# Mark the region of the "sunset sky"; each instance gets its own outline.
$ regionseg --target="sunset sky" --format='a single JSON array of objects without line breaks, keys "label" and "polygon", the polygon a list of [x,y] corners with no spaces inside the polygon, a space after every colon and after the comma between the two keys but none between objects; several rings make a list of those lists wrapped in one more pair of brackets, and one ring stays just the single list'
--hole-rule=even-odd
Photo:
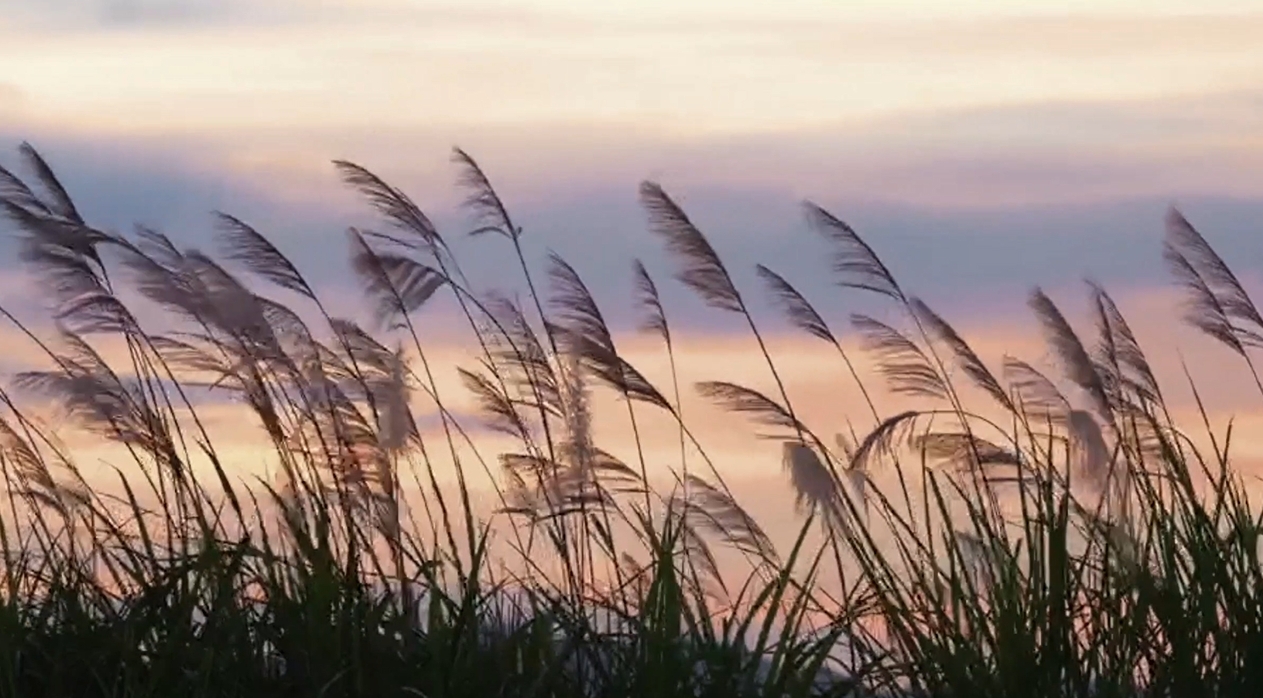
[{"label": "sunset sky", "polygon": [[[672,271],[635,200],[638,181],[654,178],[676,196],[720,250],[751,297],[762,297],[752,265],[763,261],[803,286],[841,327],[857,302],[854,293],[832,289],[822,242],[805,227],[799,202],[813,199],[854,225],[912,291],[923,295],[996,359],[1007,350],[1038,360],[1043,353],[1023,305],[1028,288],[1043,284],[1080,319],[1084,275],[1106,283],[1162,358],[1166,378],[1182,385],[1178,356],[1202,358],[1194,373],[1218,392],[1220,429],[1232,413],[1254,420],[1259,398],[1244,389],[1233,357],[1188,332],[1169,332],[1177,305],[1160,257],[1164,208],[1177,203],[1251,285],[1263,259],[1263,6],[1256,0],[500,0],[0,0],[0,165],[17,167],[16,145],[28,139],[50,160],[91,221],[124,230],[135,221],[161,228],[185,244],[211,248],[209,211],[225,209],[267,232],[326,288],[336,309],[357,308],[346,260],[345,227],[374,224],[373,214],[337,182],[331,159],[356,160],[408,192],[457,240],[471,225],[460,212],[449,148],[459,145],[479,160],[521,221],[528,253],[537,261],[553,248],[572,261],[621,328],[632,325],[630,259],[642,256],[665,286]],[[732,322],[673,285],[665,294],[693,344],[694,379],[725,377],[767,383]],[[824,390],[809,345],[761,310],[812,416],[826,421],[851,389]],[[485,289],[503,287],[510,250],[498,241],[461,239],[457,246]],[[0,243],[0,299],[34,317],[32,297],[8,239]],[[712,439],[746,427],[737,417],[713,417]],[[437,307],[430,322],[440,336],[451,309]],[[756,474],[759,459],[746,453],[740,467]],[[645,361],[659,361],[654,347],[644,344]]]}]

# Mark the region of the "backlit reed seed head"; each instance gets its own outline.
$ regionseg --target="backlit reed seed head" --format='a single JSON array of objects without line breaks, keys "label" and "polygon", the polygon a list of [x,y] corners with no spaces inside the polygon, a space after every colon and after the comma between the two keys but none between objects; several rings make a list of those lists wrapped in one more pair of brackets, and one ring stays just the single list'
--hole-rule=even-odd
[{"label": "backlit reed seed head", "polygon": [[855,463],[855,448],[847,437],[841,433],[834,433],[835,444],[848,466],[841,475],[850,491],[853,498],[860,508],[863,516],[867,519],[868,509],[868,501],[867,497],[869,478],[868,470],[863,463]]},{"label": "backlit reed seed head", "polygon": [[401,348],[391,353],[389,362],[390,374],[377,388],[376,395],[379,423],[379,442],[382,449],[389,453],[397,453],[405,448],[411,425],[411,418],[408,406],[409,391],[406,379],[406,365]]},{"label": "backlit reed seed head", "polygon": [[1069,410],[1067,425],[1069,441],[1069,459],[1072,470],[1087,477],[1093,485],[1100,486],[1105,484],[1109,469],[1110,453],[1099,425],[1095,419],[1089,412],[1082,410]]},{"label": "backlit reed seed head", "polygon": [[783,467],[789,472],[792,485],[795,491],[796,503],[799,507],[830,507],[834,504],[837,492],[835,482],[830,472],[812,449],[801,442],[791,441],[783,444]]},{"label": "backlit reed seed head", "polygon": [[593,449],[588,389],[583,376],[579,356],[572,352],[566,352],[561,357],[562,387],[562,400],[566,430],[568,453],[571,466],[584,469],[591,465],[593,458]]}]

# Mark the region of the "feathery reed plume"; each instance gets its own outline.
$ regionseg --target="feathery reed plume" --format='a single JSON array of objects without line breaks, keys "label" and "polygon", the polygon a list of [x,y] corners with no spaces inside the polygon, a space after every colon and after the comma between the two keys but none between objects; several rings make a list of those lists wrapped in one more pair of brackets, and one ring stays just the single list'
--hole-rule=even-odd
[{"label": "feathery reed plume", "polygon": [[1254,329],[1247,329],[1238,325],[1238,332],[1252,344],[1257,346],[1263,344],[1263,338],[1259,333],[1263,328],[1263,318],[1236,276],[1205,239],[1177,209],[1171,207],[1166,215],[1167,237],[1165,243],[1168,248],[1179,252],[1207,283],[1230,320],[1251,325]]},{"label": "feathery reed plume", "polygon": [[240,264],[261,278],[312,300],[316,299],[315,293],[291,261],[265,237],[244,221],[225,213],[217,212],[215,216],[221,248],[227,259]]},{"label": "feathery reed plume", "polygon": [[1106,484],[1111,464],[1110,452],[1098,423],[1091,413],[1083,410],[1069,410],[1067,421],[1070,467],[1076,472],[1087,478],[1090,484],[1100,488]]},{"label": "feathery reed plume", "polygon": [[1204,238],[1176,209],[1171,208],[1166,216],[1167,234],[1164,244],[1164,257],[1177,280],[1188,292],[1185,320],[1192,326],[1227,346],[1243,358],[1259,391],[1263,394],[1263,382],[1246,347],[1263,347],[1263,319],[1235,275]]},{"label": "feathery reed plume", "polygon": [[551,356],[546,350],[518,304],[509,298],[494,295],[485,302],[488,312],[495,318],[497,330],[488,340],[496,371],[509,386],[522,394],[519,399],[537,409],[541,407],[554,416],[562,415],[559,379],[552,363]]},{"label": "feathery reed plume", "polygon": [[1003,373],[1010,388],[1017,396],[1017,405],[1023,413],[1033,417],[1060,418],[1070,409],[1070,403],[1051,380],[1042,373],[1025,362],[1010,356],[1005,356],[1003,362]]},{"label": "feathery reed plume", "polygon": [[1007,465],[1022,466],[1026,462],[1020,453],[968,433],[946,432],[932,432],[915,436],[911,441],[912,447],[932,459],[947,462],[968,470],[996,465]]},{"label": "feathery reed plume", "polygon": [[506,207],[483,170],[473,158],[460,148],[453,148],[452,160],[460,169],[459,184],[469,192],[464,204],[474,215],[480,227],[471,232],[471,236],[494,232],[514,240],[520,236],[521,230],[513,224]]},{"label": "feathery reed plume", "polygon": [[694,386],[700,395],[714,402],[724,409],[733,412],[750,415],[756,422],[769,426],[791,429],[800,434],[811,434],[806,426],[779,404],[758,391],[725,381],[701,381]]},{"label": "feathery reed plume", "polygon": [[[549,523],[556,527],[569,517],[587,518],[587,522],[605,531],[595,536],[598,540],[607,537],[609,514],[622,517],[622,510],[616,495],[644,495],[649,488],[639,473],[608,453],[592,445],[583,432],[584,426],[572,424],[575,434],[566,436],[567,443],[557,450],[561,461],[526,454],[506,453],[500,456],[501,467],[509,483],[506,500],[499,512],[527,517],[532,524]],[[590,533],[580,524],[569,533],[563,529],[557,533],[587,539]],[[616,557],[608,544],[606,552]]]},{"label": "feathery reed plume", "polygon": [[792,325],[809,334],[830,343],[838,353],[873,415],[875,421],[880,421],[876,408],[866,388],[850,358],[823,318],[812,305],[791,283],[775,272],[759,263],[756,267],[756,272],[765,282],[773,299],[781,308]]},{"label": "feathery reed plume", "polygon": [[[318,422],[328,422],[325,438],[338,438],[338,443],[330,449],[335,452],[348,449],[365,451],[375,457],[384,447],[384,435],[393,431],[394,444],[401,448],[407,438],[416,438],[408,411],[408,392],[410,388],[402,355],[383,346],[354,322],[332,317],[329,324],[352,367],[326,349],[317,346],[318,356],[311,357],[306,371],[302,374],[309,383],[309,391],[319,399],[323,409],[313,415]],[[355,401],[367,401],[371,415],[366,418]],[[377,419],[377,429],[373,425],[373,419]]]},{"label": "feathery reed plume", "polygon": [[805,206],[809,222],[819,232],[834,244],[833,261],[833,270],[839,277],[837,283],[842,287],[873,291],[905,303],[903,292],[888,269],[867,243],[847,224],[816,204],[807,201]]},{"label": "feathery reed plume", "polygon": [[[643,332],[651,332],[660,336],[665,346],[670,374],[673,404],[671,410],[678,423],[680,462],[682,471],[685,476],[684,485],[686,490],[683,496],[687,502],[687,476],[689,472],[687,452],[687,432],[684,421],[680,383],[670,328],[657,286],[642,261],[636,258],[633,264],[636,303],[643,313],[639,329]],[[686,524],[686,537],[695,534]]]},{"label": "feathery reed plume", "polygon": [[264,297],[258,297],[258,301],[262,309],[264,318],[278,342],[282,345],[284,354],[295,357],[305,357],[318,353],[316,342],[308,325],[293,309],[280,303]]},{"label": "feathery reed plume", "polygon": [[683,211],[657,183],[643,182],[640,188],[640,198],[650,216],[651,230],[666,241],[669,251],[681,261],[683,266],[676,278],[696,292],[712,307],[731,312],[744,312],[743,302],[725,266],[707,239]]},{"label": "feathery reed plume", "polygon": [[50,293],[54,302],[62,306],[73,304],[84,298],[108,295],[109,291],[105,276],[105,267],[98,251],[99,246],[113,242],[112,237],[82,224],[69,221],[56,215],[29,210],[8,199],[0,199],[0,209],[23,233],[20,239],[20,258],[39,273],[46,292]]},{"label": "feathery reed plume", "polygon": [[852,326],[860,333],[863,349],[876,355],[879,361],[878,370],[885,378],[890,391],[899,394],[944,399],[948,396],[948,389],[939,373],[919,346],[897,330],[871,317],[855,313],[851,318]]},{"label": "feathery reed plume", "polygon": [[241,280],[209,256],[197,250],[190,250],[185,253],[185,257],[192,271],[201,282],[203,292],[208,294],[207,302],[215,309],[225,329],[231,329],[237,334],[263,345],[274,346],[275,340],[271,326],[266,320],[261,298],[250,290]]},{"label": "feathery reed plume", "polygon": [[848,470],[868,470],[871,466],[871,459],[883,453],[890,453],[894,443],[901,440],[915,426],[916,420],[922,416],[921,412],[908,410],[894,415],[885,419],[869,432],[854,450]]},{"label": "feathery reed plume", "polygon": [[786,388],[762,336],[722,261],[702,232],[695,226],[683,210],[657,183],[646,181],[640,185],[640,199],[649,215],[651,231],[665,241],[669,252],[682,262],[682,269],[676,274],[679,280],[700,295],[705,302],[715,308],[741,314],[754,338],[776,384],[785,412],[798,423]]},{"label": "feathery reed plume", "polygon": [[279,346],[264,313],[262,301],[232,275],[208,257],[195,251],[179,252],[163,234],[147,229],[140,229],[138,243],[121,242],[123,265],[131,274],[134,287],[147,299],[218,336],[219,341],[209,335],[204,338],[218,350],[233,350],[238,359],[269,360],[282,358]]},{"label": "feathery reed plume", "polygon": [[[65,456],[64,448],[51,441],[51,435],[44,431],[33,433],[29,421],[17,414],[17,419],[22,425],[21,433],[4,418],[0,418],[0,459],[13,466],[13,474],[18,494],[55,511],[64,519],[69,519],[75,511],[87,505],[93,494],[76,466]],[[51,444],[52,459],[32,441],[37,436]],[[50,460],[59,465],[59,473],[54,473]],[[1,398],[12,409],[7,394]]]},{"label": "feathery reed plume", "polygon": [[77,225],[84,225],[85,221],[79,213],[72,199],[47,162],[30,143],[24,142],[18,147],[20,152],[26,162],[28,167],[36,176],[49,197],[49,201],[41,206],[49,213]]},{"label": "feathery reed plume", "polygon": [[1212,290],[1207,282],[1186,257],[1169,244],[1164,250],[1164,256],[1173,274],[1189,293],[1185,300],[1185,321],[1205,334],[1217,340],[1241,356],[1248,358],[1238,330],[1233,324],[1219,298]]},{"label": "feathery reed plume", "polygon": [[581,358],[583,366],[591,375],[618,392],[624,397],[655,406],[670,412],[674,409],[664,395],[637,369],[618,354],[590,339],[573,335],[567,329],[554,333],[559,336],[567,351]]},{"label": "feathery reed plume", "polygon": [[333,163],[345,183],[358,191],[388,220],[398,229],[414,234],[436,254],[444,248],[444,244],[435,227],[426,214],[402,191],[390,185],[365,168],[347,161],[338,160]]},{"label": "feathery reed plume", "polygon": [[775,565],[779,558],[771,540],[753,517],[722,489],[716,487],[701,477],[689,475],[690,498],[689,519],[694,526],[715,532],[730,545],[757,558],[762,562]]},{"label": "feathery reed plume", "polygon": [[388,372],[383,376],[369,383],[379,415],[379,440],[381,448],[390,453],[397,453],[403,450],[409,440],[416,437],[415,424],[410,412],[406,362],[401,346],[388,354]]},{"label": "feathery reed plume", "polygon": [[[721,596],[727,596],[728,590],[713,552],[698,530],[685,517],[679,529],[688,563],[695,568],[702,583],[710,582],[710,587],[717,587]],[[670,505],[669,512],[679,511],[687,512],[687,499],[684,507],[679,507],[678,502],[673,500]]]},{"label": "feathery reed plume", "polygon": [[565,352],[580,359],[583,366],[595,376],[627,397],[670,410],[670,404],[646,378],[619,355],[608,327],[599,308],[587,287],[571,265],[554,253],[550,257],[549,275],[554,289],[551,304],[556,311],[561,327],[559,344]]},{"label": "feathery reed plume", "polygon": [[585,340],[596,348],[612,354],[616,354],[612,336],[597,303],[575,269],[554,251],[549,256],[548,274],[552,287],[550,305],[556,312],[557,321],[564,325],[569,335]]},{"label": "feathery reed plume", "polygon": [[393,550],[397,575],[403,575],[402,527],[398,481],[398,461],[410,442],[420,443],[420,439],[409,405],[409,386],[406,362],[401,346],[387,354],[387,373],[368,381],[368,389],[377,417],[377,431],[375,448],[367,450],[374,469],[371,479],[365,482],[368,508]]},{"label": "feathery reed plume", "polygon": [[376,316],[379,323],[388,324],[399,321],[425,304],[446,282],[446,277],[434,268],[402,255],[380,253],[372,249],[360,231],[353,228],[349,232],[353,247],[352,258],[353,267],[369,295],[377,301]]},{"label": "feathery reed plume", "polygon": [[[667,352],[671,375],[674,401],[673,409],[677,418],[681,418],[681,402],[678,373],[676,369],[674,348],[669,326],[656,284],[641,261],[634,260],[634,269],[637,304],[645,312],[640,327],[641,331],[656,333],[663,339]],[[681,422],[680,438],[681,442],[681,457],[684,462],[685,444],[685,433]]]},{"label": "feathery reed plume", "polygon": [[500,458],[502,468],[518,480],[551,482],[555,487],[554,492],[576,494],[584,483],[592,487],[609,483],[615,486],[609,490],[622,493],[639,491],[644,485],[644,480],[638,472],[611,454],[593,445],[587,426],[578,415],[570,428],[574,432],[565,436],[573,442],[572,447],[558,450],[561,463],[530,454],[504,453]]},{"label": "feathery reed plume", "polygon": [[349,358],[358,369],[359,374],[389,375],[392,365],[391,350],[379,342],[367,331],[354,321],[341,318],[331,318],[329,325]]},{"label": "feathery reed plume", "polygon": [[813,449],[801,441],[788,441],[783,443],[782,458],[783,469],[790,475],[790,481],[795,493],[795,506],[801,511],[814,511],[822,514],[836,524],[841,524],[842,510],[838,482]]},{"label": "feathery reed plume", "polygon": [[581,369],[579,356],[568,353],[559,357],[559,361],[562,413],[565,427],[561,455],[577,468],[586,471],[592,467],[594,447],[592,432],[590,402],[590,393]]},{"label": "feathery reed plume", "polygon": [[218,329],[215,310],[208,301],[209,291],[184,253],[179,250],[165,234],[150,228],[137,227],[135,242],[122,242],[122,266],[128,271],[133,287],[144,297],[165,310],[197,325],[214,325]]},{"label": "feathery reed plume", "polygon": [[810,303],[785,278],[761,264],[757,264],[756,272],[765,282],[773,299],[778,303],[793,326],[815,337],[836,345],[837,341],[827,324]]},{"label": "feathery reed plume", "polygon": [[951,325],[918,298],[911,298],[910,305],[913,313],[930,331],[939,340],[949,347],[964,372],[976,385],[987,393],[1008,411],[1012,412],[1014,407],[1009,396],[989,369]]},{"label": "feathery reed plume", "polygon": [[60,304],[53,314],[54,319],[72,331],[82,334],[130,334],[138,331],[138,322],[126,305],[110,291],[104,288],[100,288],[82,293],[73,299]]},{"label": "feathery reed plume", "polygon": [[86,430],[108,440],[138,448],[178,473],[183,466],[163,419],[143,396],[137,394],[135,381],[126,382],[118,376],[91,346],[73,333],[64,330],[61,337],[68,351],[57,357],[59,368],[54,370],[20,372],[13,378],[14,385],[20,389],[52,398],[64,409],[70,419]]},{"label": "feathery reed plume", "polygon": [[457,370],[465,387],[475,396],[480,412],[488,429],[526,440],[528,436],[527,424],[515,407],[514,399],[502,391],[498,383],[488,378],[484,374],[461,368]]},{"label": "feathery reed plume", "polygon": [[1029,304],[1044,328],[1046,337],[1059,359],[1068,378],[1085,391],[1101,418],[1112,423],[1113,417],[1110,400],[1094,363],[1075,332],[1053,301],[1038,288],[1031,292]]},{"label": "feathery reed plume", "polygon": [[7,202],[7,205],[15,207],[40,216],[51,216],[55,215],[49,206],[43,202],[40,198],[22,179],[6,168],[0,165],[0,201]]},{"label": "feathery reed plume", "polygon": [[171,267],[178,266],[183,260],[183,255],[167,235],[156,229],[141,225],[135,225],[134,230],[135,242],[128,246],[130,250],[141,253],[157,263]]},{"label": "feathery reed plume", "polygon": [[1125,318],[1112,298],[1100,284],[1088,281],[1098,317],[1098,332],[1101,338],[1098,351],[1105,363],[1117,365],[1123,372],[1119,377],[1121,382],[1146,401],[1161,402],[1161,389],[1144,353]]},{"label": "feathery reed plume", "polygon": [[[151,255],[138,245],[126,248],[122,263],[130,274],[133,287],[144,297],[167,311],[195,324],[213,325],[213,320],[206,305],[203,284],[189,269],[184,256],[178,252],[173,251],[164,259]],[[154,235],[166,240],[160,233]]]},{"label": "feathery reed plume", "polygon": [[669,328],[656,284],[641,261],[636,259],[633,264],[635,279],[636,296],[639,307],[644,310],[643,319],[640,326],[642,330],[655,333],[661,336],[665,342],[670,343],[671,337]]},{"label": "feathery reed plume", "polygon": [[471,236],[494,232],[510,240],[547,341],[548,346],[554,356],[561,353],[538,291],[521,243],[522,229],[513,223],[506,207],[485,173],[473,158],[459,148],[453,148],[452,159],[459,169],[458,183],[469,192],[463,206],[473,214],[479,227],[470,232]]}]

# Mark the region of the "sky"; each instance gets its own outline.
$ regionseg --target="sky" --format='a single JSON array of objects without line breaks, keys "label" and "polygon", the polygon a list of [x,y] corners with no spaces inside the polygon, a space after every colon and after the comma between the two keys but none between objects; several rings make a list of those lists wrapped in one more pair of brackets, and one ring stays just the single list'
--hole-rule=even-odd
[{"label": "sky", "polygon": [[[1161,263],[1162,218],[1168,205],[1178,205],[1251,285],[1263,265],[1263,41],[1263,6],[1256,0],[780,0],[656,0],[591,2],[587,0],[0,0],[0,165],[17,167],[17,144],[29,140],[49,159],[92,222],[122,230],[137,222],[162,229],[186,245],[210,248],[211,210],[232,212],[267,233],[311,275],[341,313],[359,308],[346,261],[345,227],[375,224],[372,212],[338,182],[331,159],[355,160],[405,190],[435,218],[484,289],[504,287],[512,250],[492,240],[469,240],[449,152],[457,145],[477,158],[521,223],[526,254],[537,264],[553,249],[574,263],[619,329],[632,329],[630,258],[644,258],[659,277],[677,321],[687,326],[697,374],[727,371],[766,385],[738,322],[709,310],[667,278],[672,271],[636,202],[637,183],[660,181],[708,235],[751,297],[760,296],[752,265],[765,262],[817,299],[839,325],[867,301],[833,287],[823,245],[804,225],[800,202],[814,200],[855,226],[906,285],[998,356],[1009,350],[1044,355],[1023,303],[1030,286],[1044,285],[1080,319],[1085,275],[1104,282],[1155,346],[1173,382],[1180,383],[1179,358],[1190,358],[1220,401],[1215,423],[1263,419],[1231,356],[1191,333],[1170,330],[1178,304]],[[811,414],[839,425],[861,413],[850,389],[822,387],[820,351],[753,302]],[[0,242],[0,300],[37,318],[39,300],[6,239]],[[752,479],[780,477],[774,452],[752,442],[731,449],[733,468]],[[451,308],[431,311],[427,327],[453,366],[470,354],[443,339]],[[716,442],[743,425],[734,416],[705,417]],[[30,347],[8,332],[9,364]],[[643,362],[661,362],[660,352],[640,339]]]}]

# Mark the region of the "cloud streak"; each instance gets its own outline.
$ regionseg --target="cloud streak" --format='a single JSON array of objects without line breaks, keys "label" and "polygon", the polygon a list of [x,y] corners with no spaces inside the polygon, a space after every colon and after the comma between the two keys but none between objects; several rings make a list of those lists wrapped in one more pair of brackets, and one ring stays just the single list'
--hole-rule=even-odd
[{"label": "cloud streak", "polygon": [[[252,3],[239,22],[222,25],[195,22],[200,15],[236,16],[230,4],[150,5],[97,3],[65,4],[78,14],[135,17],[136,26],[104,30],[1,30],[0,69],[31,97],[28,111],[38,118],[72,124],[90,112],[93,125],[118,131],[267,129],[276,126],[375,127],[407,125],[614,123],[640,124],[682,133],[743,133],[827,124],[839,118],[876,117],[919,109],[946,109],[1072,100],[1143,98],[1257,88],[1258,36],[1263,14],[1163,17],[1144,14],[987,17],[980,14],[953,21],[853,18],[821,9],[784,19],[712,9],[703,22],[697,12],[669,13],[650,7],[634,12],[584,14],[564,5],[433,7],[322,5],[312,7],[285,2]],[[187,19],[182,24],[144,24],[164,12]],[[91,80],[79,68],[87,60],[95,66]]]},{"label": "cloud streak", "polygon": [[0,29],[7,25],[53,33],[113,32],[123,30],[169,30],[189,27],[244,26],[269,25],[284,19],[297,20],[303,16],[302,5],[284,0],[257,0],[250,2],[242,0],[45,0],[38,3],[4,0],[0,5],[6,12]]}]

